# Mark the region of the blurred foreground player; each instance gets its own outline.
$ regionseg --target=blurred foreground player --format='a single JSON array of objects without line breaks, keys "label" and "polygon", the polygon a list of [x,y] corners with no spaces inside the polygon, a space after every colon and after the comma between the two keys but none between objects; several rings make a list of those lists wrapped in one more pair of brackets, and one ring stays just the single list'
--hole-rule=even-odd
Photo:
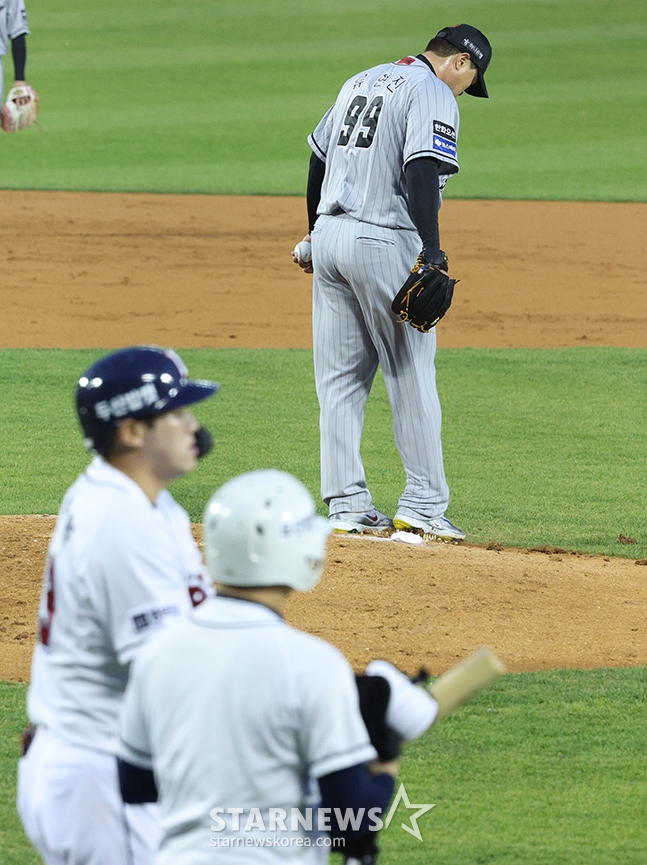
[{"label": "blurred foreground player", "polygon": [[[369,809],[381,813],[391,797],[400,760],[380,761],[371,743],[360,712],[357,686],[350,666],[334,646],[285,624],[282,614],[291,591],[309,591],[321,577],[330,523],[316,514],[313,499],[301,483],[284,472],[265,470],[247,473],[228,482],[212,496],[205,513],[205,542],[208,564],[219,594],[142,650],[134,664],[123,707],[120,726],[120,781],[125,801],[140,802],[159,798],[163,835],[156,865],[205,865],[209,863],[311,863],[327,861],[329,848],[340,850],[370,830]],[[365,815],[345,831],[335,822],[334,808]]]},{"label": "blurred foreground player", "polygon": [[39,638],[34,653],[27,711],[36,731],[19,766],[18,807],[26,832],[47,865],[151,865],[160,836],[156,805],[124,806],[119,793],[116,758],[116,721],[132,661],[147,640],[169,622],[185,615],[214,592],[191,533],[188,516],[165,488],[173,480],[192,471],[210,444],[210,438],[191,412],[190,406],[215,394],[218,386],[212,382],[191,380],[183,363],[174,352],[151,346],[137,346],[112,353],[92,365],[79,380],[76,395],[77,410],[88,448],[96,454],[90,465],[66,493],[49,548],[39,612]]}]

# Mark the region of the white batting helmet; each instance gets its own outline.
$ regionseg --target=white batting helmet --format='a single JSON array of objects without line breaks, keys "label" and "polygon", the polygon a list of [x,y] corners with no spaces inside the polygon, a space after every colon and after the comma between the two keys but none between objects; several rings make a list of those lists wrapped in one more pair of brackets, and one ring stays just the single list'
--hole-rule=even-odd
[{"label": "white batting helmet", "polygon": [[312,497],[304,485],[290,474],[276,470],[258,470],[243,474],[229,481],[214,493],[207,505],[204,517],[204,535],[207,563],[213,578],[221,584],[242,587],[286,585],[299,591],[307,591],[316,585],[323,570],[327,538],[330,532],[329,520],[317,515]]}]

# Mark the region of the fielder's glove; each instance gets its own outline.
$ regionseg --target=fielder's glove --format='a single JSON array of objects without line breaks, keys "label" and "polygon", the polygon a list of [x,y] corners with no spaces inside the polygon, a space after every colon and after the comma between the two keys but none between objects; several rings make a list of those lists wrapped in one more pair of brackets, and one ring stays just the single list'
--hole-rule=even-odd
[{"label": "fielder's glove", "polygon": [[446,254],[439,250],[435,255],[433,261],[429,261],[420,253],[409,276],[394,299],[392,305],[393,312],[400,317],[401,322],[407,321],[415,328],[425,333],[430,331],[446,313],[452,302],[454,286],[457,280],[451,279],[446,272],[448,263]]},{"label": "fielder's glove", "polygon": [[35,122],[37,117],[39,96],[30,85],[20,85],[12,88],[7,95],[6,101],[2,109],[2,127],[6,133],[14,133],[23,129]]}]

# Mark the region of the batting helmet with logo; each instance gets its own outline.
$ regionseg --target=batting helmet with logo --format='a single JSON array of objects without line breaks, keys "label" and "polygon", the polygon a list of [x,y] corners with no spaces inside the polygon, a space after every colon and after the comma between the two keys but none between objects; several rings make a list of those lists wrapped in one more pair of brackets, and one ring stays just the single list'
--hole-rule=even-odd
[{"label": "batting helmet with logo", "polygon": [[216,393],[219,386],[212,381],[188,379],[188,369],[174,351],[154,346],[134,346],[110,354],[94,363],[79,379],[76,394],[77,413],[85,436],[86,447],[103,455],[108,452],[116,428],[124,418],[147,418],[201,401]]},{"label": "batting helmet with logo", "polygon": [[307,591],[317,583],[323,570],[327,538],[330,532],[329,520],[316,514],[313,498],[303,484],[291,475],[277,470],[257,470],[235,477],[216,491],[207,505],[204,517],[204,533],[207,564],[214,579],[221,584],[247,588],[274,585],[286,585],[300,591]]}]

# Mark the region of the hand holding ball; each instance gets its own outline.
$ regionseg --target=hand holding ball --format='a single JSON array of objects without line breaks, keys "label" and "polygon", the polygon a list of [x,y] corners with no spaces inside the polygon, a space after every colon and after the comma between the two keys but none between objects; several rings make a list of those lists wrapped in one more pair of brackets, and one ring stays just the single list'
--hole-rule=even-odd
[{"label": "hand holding ball", "polygon": [[312,250],[310,240],[310,236],[308,233],[302,241],[298,243],[292,252],[292,258],[294,263],[299,265],[303,272],[309,274],[313,273],[312,256]]},{"label": "hand holding ball", "polygon": [[312,251],[311,244],[306,241],[302,241],[294,248],[293,255],[299,265],[311,263],[312,258]]}]

